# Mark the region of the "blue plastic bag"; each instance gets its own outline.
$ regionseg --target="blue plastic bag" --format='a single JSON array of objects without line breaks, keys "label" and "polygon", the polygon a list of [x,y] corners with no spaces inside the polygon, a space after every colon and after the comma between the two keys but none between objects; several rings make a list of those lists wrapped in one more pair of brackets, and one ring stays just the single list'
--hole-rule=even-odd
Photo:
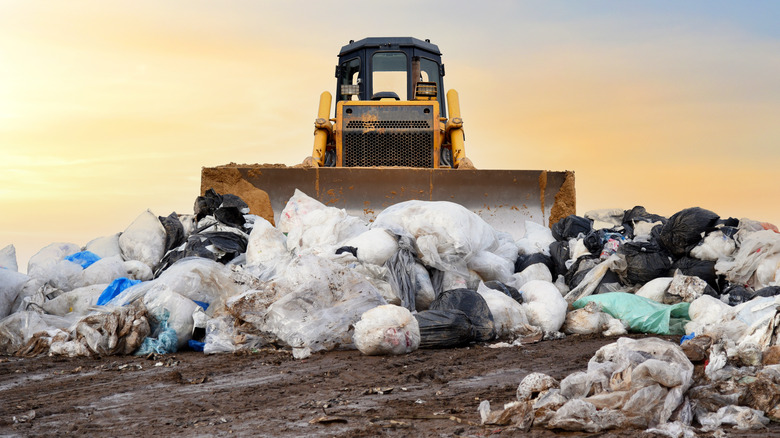
[{"label": "blue plastic bag", "polygon": [[684,325],[691,320],[688,313],[690,303],[684,302],[671,305],[662,304],[646,298],[629,293],[621,292],[612,292],[593,295],[575,301],[572,305],[575,309],[583,308],[590,302],[595,302],[599,304],[604,312],[624,322],[631,330],[636,332],[669,335],[685,335]]},{"label": "blue plastic bag", "polygon": [[112,281],[101,294],[98,299],[96,305],[104,305],[107,303],[113,298],[126,289],[142,282],[141,280],[133,280],[125,277],[121,277]]},{"label": "blue plastic bag", "polygon": [[152,353],[161,354],[175,353],[178,349],[178,337],[176,331],[168,326],[169,311],[165,310],[162,315],[160,323],[156,331],[158,332],[157,337],[149,337],[145,338],[142,344],[134,354],[137,356],[144,356]]},{"label": "blue plastic bag", "polygon": [[85,269],[97,261],[100,260],[100,256],[90,251],[82,251],[70,255],[65,257],[65,260],[78,264],[84,269]]}]

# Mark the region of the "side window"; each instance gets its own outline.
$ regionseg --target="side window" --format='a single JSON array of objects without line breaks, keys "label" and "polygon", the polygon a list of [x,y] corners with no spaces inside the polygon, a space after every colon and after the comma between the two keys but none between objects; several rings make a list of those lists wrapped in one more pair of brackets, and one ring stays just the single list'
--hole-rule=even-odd
[{"label": "side window", "polygon": [[372,57],[372,68],[373,66],[372,81],[373,87],[372,94],[385,91],[394,92],[398,95],[401,100],[408,100],[407,87],[407,58],[405,54],[401,52],[377,52]]},{"label": "side window", "polygon": [[339,81],[339,96],[338,100],[357,100],[358,98],[360,82],[359,76],[360,70],[360,58],[353,58],[341,64],[341,71]]},{"label": "side window", "polygon": [[[439,68],[438,64],[430,60],[425,58],[421,58],[420,64],[421,76],[421,80],[427,82],[435,82],[440,87],[439,76]],[[441,90],[438,91],[441,93]]]}]

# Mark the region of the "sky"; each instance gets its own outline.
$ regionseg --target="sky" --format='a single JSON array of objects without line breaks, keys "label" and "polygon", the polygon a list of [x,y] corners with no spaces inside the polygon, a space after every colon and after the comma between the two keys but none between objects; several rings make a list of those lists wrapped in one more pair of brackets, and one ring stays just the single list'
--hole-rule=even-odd
[{"label": "sky", "polygon": [[628,209],[641,204],[651,212],[667,216],[687,207],[700,206],[725,217],[748,218],[780,224],[780,26],[780,3],[769,1],[429,1],[255,1],[161,0],[59,2],[0,0],[0,248],[14,244],[20,271],[25,272],[28,258],[51,242],[85,244],[92,239],[122,231],[147,208],[158,215],[192,213],[202,167],[231,163],[299,163],[311,153],[313,124],[321,91],[335,91],[334,69],[339,49],[350,40],[378,36],[411,36],[438,44],[446,66],[445,87],[458,90],[466,135],[466,153],[478,168],[572,170],[576,173],[577,214],[600,208]]}]

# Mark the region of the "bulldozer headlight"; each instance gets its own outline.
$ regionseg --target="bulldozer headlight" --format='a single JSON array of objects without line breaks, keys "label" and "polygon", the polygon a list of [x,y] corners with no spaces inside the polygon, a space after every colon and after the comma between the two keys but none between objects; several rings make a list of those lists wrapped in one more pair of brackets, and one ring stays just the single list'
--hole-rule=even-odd
[{"label": "bulldozer headlight", "polygon": [[360,91],[359,85],[357,84],[342,84],[340,87],[340,93],[343,95],[358,95]]},{"label": "bulldozer headlight", "polygon": [[416,83],[415,98],[431,99],[437,97],[437,87],[435,82],[425,82],[421,81]]}]

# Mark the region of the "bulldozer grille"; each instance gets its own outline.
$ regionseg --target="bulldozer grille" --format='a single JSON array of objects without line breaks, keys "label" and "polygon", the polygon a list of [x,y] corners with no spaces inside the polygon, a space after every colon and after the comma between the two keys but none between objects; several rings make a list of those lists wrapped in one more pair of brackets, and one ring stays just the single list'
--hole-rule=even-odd
[{"label": "bulldozer grille", "polygon": [[434,168],[434,140],[432,107],[426,106],[364,106],[344,107],[343,156],[343,167],[396,166],[427,168]]}]

